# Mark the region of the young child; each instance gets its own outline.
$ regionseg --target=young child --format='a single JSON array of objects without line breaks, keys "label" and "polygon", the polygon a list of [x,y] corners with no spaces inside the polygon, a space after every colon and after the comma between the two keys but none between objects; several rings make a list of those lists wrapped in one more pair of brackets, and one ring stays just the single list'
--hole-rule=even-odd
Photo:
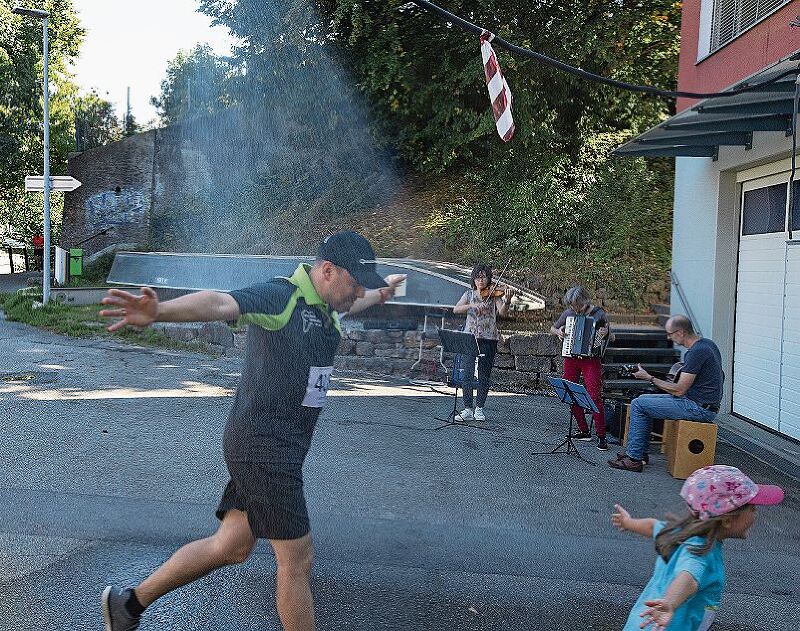
[{"label": "young child", "polygon": [[616,504],[611,518],[612,524],[622,531],[626,530],[655,539],[655,546],[658,556],[653,575],[635,604],[627,620],[624,631],[645,628],[656,630],[705,631],[710,628],[721,599],[725,581],[721,541],[727,538],[745,538],[755,519],[756,505],[772,505],[780,503],[784,497],[784,490],[775,485],[757,485],[737,468],[725,465],[713,465],[694,471],[685,482],[679,494],[688,504],[689,514],[682,520],[669,515],[666,523],[652,518],[635,519],[621,506]]}]

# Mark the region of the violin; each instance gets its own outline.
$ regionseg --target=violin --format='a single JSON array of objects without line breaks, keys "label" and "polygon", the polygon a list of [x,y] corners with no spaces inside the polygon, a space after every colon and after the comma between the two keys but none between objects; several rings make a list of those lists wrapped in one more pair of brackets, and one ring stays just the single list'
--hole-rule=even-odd
[{"label": "violin", "polygon": [[506,285],[502,284],[503,285],[496,285],[490,288],[488,287],[480,290],[480,296],[482,300],[486,300],[504,297],[507,291],[509,290],[513,293],[517,293],[517,290]]},{"label": "violin", "polygon": [[517,293],[517,290],[501,282],[501,278],[505,273],[512,259],[509,258],[502,271],[490,288],[488,287],[480,290],[480,297],[486,304],[490,300],[502,297],[504,297],[508,291],[513,295]]}]

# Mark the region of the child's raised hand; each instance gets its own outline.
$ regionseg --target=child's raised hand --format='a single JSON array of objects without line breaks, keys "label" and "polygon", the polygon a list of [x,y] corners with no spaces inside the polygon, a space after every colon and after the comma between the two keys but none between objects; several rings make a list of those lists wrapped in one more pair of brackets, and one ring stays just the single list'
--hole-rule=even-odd
[{"label": "child's raised hand", "polygon": [[614,504],[614,511],[611,517],[612,524],[621,531],[626,531],[628,522],[631,518],[629,513],[619,504]]},{"label": "child's raised hand", "polygon": [[672,605],[663,599],[646,600],[644,603],[647,609],[639,615],[645,619],[640,626],[641,629],[651,628],[652,624],[652,631],[665,631],[669,625],[673,616],[674,612]]}]

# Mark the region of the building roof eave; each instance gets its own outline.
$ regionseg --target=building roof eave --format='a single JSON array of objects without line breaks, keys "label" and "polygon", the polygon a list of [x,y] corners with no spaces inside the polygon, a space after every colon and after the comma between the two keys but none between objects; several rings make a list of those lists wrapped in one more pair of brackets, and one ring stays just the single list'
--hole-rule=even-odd
[{"label": "building roof eave", "polygon": [[[719,146],[732,145],[751,147],[753,133],[782,131],[791,134],[794,92],[796,77],[789,76],[772,84],[764,85],[753,91],[729,96],[703,100],[691,108],[678,113],[618,147],[613,153],[618,156],[707,157],[717,158]],[[735,86],[731,89],[762,83],[772,77],[790,70],[800,74],[800,61],[792,59],[751,78],[746,83]]]}]

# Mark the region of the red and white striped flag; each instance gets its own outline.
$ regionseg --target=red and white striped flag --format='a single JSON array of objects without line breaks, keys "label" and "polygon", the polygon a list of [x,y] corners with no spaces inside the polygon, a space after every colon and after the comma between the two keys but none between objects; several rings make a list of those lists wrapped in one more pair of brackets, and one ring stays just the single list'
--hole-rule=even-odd
[{"label": "red and white striped flag", "polygon": [[503,75],[490,42],[495,35],[485,30],[480,37],[482,58],[489,95],[498,133],[504,142],[510,141],[514,134],[515,128],[511,110],[512,104],[512,97],[510,89]]}]

